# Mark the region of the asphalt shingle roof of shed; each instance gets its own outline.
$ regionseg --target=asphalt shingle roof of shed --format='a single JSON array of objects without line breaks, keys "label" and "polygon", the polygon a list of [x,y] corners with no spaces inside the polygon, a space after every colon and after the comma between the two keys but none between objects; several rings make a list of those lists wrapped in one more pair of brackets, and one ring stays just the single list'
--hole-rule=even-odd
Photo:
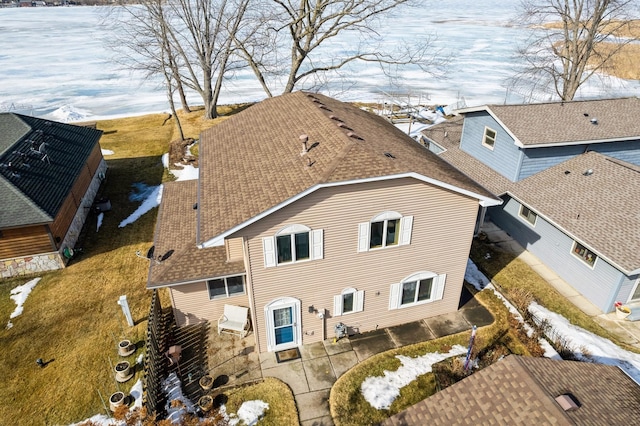
[{"label": "asphalt shingle roof of shed", "polygon": [[[226,262],[226,250],[224,246],[199,249],[196,245],[196,211],[193,207],[196,202],[198,181],[194,180],[182,181],[165,183],[162,196],[163,200],[159,209],[156,227],[154,246],[154,258],[151,262],[148,283],[149,288],[159,287],[182,282],[186,279],[193,281],[228,275],[244,273],[244,262]],[[156,264],[156,262],[164,257],[167,258]]]},{"label": "asphalt shingle roof of shed", "polygon": [[[11,113],[0,113],[0,197],[2,204],[0,211],[0,228],[17,227],[45,223],[53,221],[95,146],[99,142],[102,132],[91,128],[72,125]],[[43,155],[37,152],[43,142],[48,159],[43,161]]]},{"label": "asphalt shingle roof of shed", "polygon": [[[202,133],[200,150],[199,225],[199,242],[204,242],[321,183],[330,183],[413,172],[489,199],[495,199],[494,195],[422,147],[382,118],[353,106],[318,94],[297,92],[265,100]],[[303,155],[300,135],[308,135],[309,152]]]},{"label": "asphalt shingle roof of shed", "polygon": [[[531,145],[559,144],[586,141],[596,142],[613,140],[636,139],[640,134],[640,98],[634,97],[615,99],[589,100],[532,104],[506,105],[490,105],[483,107],[466,109],[461,111],[475,111],[487,109],[504,124],[507,128],[524,146]],[[596,119],[598,124],[592,124],[591,119]]]},{"label": "asphalt shingle roof of shed", "polygon": [[[640,167],[605,156],[596,152],[588,152],[515,183],[509,192],[514,196],[600,253],[628,272],[640,268],[640,252],[638,244],[640,240],[640,219],[638,215],[638,207],[640,203]],[[589,169],[593,173],[585,174]]]},{"label": "asphalt shingle roof of shed", "polygon": [[[539,424],[572,425],[608,425],[633,423],[637,420],[635,416],[640,410],[640,387],[618,367],[606,365],[573,361],[561,361],[544,358],[523,357],[511,355],[393,416],[381,424],[388,426],[413,425],[469,425],[492,424],[526,425]],[[564,411],[555,400],[558,395],[571,393],[581,404],[576,411]]]}]

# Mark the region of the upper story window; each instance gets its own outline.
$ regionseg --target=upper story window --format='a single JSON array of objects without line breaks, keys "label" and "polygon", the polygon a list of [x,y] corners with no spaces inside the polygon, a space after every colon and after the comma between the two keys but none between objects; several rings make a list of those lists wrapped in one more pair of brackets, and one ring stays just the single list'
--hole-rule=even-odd
[{"label": "upper story window", "polygon": [[427,303],[442,299],[444,292],[446,274],[439,275],[431,272],[426,271],[414,274],[406,278],[400,282],[391,286],[390,296],[389,309],[398,309],[404,307]]},{"label": "upper story window", "polygon": [[237,276],[232,276],[208,280],[207,285],[210,300],[211,299],[226,298],[231,296],[240,295],[245,293],[245,286],[244,275]]},{"label": "upper story window", "polygon": [[312,230],[304,225],[294,224],[286,227],[277,232],[275,236],[263,238],[263,247],[265,263],[265,267],[270,267],[283,264],[286,264],[323,258],[323,230]]},{"label": "upper story window", "polygon": [[334,296],[334,305],[333,316],[337,316],[355,312],[359,312],[363,311],[364,291],[362,290],[359,291],[354,288],[346,288],[338,295]]},{"label": "upper story window", "polygon": [[537,219],[537,214],[527,207],[521,204],[520,208],[519,215],[529,223],[535,226]]},{"label": "upper story window", "polygon": [[581,244],[575,241],[573,246],[572,253],[579,258],[584,262],[591,267],[594,267],[597,257],[597,255],[587,248]]},{"label": "upper story window", "polygon": [[361,252],[375,249],[400,245],[410,245],[413,216],[402,216],[399,212],[389,211],[380,214],[371,219],[371,222],[359,223],[359,236],[358,251]]},{"label": "upper story window", "polygon": [[484,132],[482,144],[486,147],[492,150],[494,149],[495,142],[497,134],[496,131],[488,127],[485,127]]}]

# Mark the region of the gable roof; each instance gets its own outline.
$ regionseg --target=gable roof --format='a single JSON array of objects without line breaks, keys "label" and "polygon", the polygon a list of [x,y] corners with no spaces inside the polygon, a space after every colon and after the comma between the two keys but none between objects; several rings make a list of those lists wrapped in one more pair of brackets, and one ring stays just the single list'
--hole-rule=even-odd
[{"label": "gable roof", "polygon": [[[441,425],[501,424],[518,425],[545,424],[566,425],[608,425],[629,423],[640,410],[640,387],[618,367],[600,364],[557,360],[511,355],[481,370],[386,420],[381,424],[389,426],[428,424]],[[571,393],[581,405],[575,411],[564,411],[555,399],[558,395]]]},{"label": "gable roof", "polygon": [[74,183],[78,175],[101,137],[101,131],[85,127],[72,125],[11,113],[0,113],[0,197],[3,201],[0,211],[0,229],[46,223],[53,221]]},{"label": "gable roof", "polygon": [[[515,144],[521,147],[552,146],[640,139],[640,122],[637,118],[640,114],[640,98],[631,97],[627,98],[587,100],[531,104],[503,105],[488,105],[462,109],[456,112],[463,114],[475,112],[486,111],[503,126],[515,140]],[[594,118],[598,124],[591,124]]]},{"label": "gable roof", "polygon": [[637,246],[640,239],[640,217],[637,212],[640,201],[640,167],[594,152],[587,152],[529,177],[512,185],[507,192],[587,246],[629,275],[640,272],[640,251]]},{"label": "gable roof", "polygon": [[[206,246],[219,245],[222,238],[259,217],[323,186],[347,184],[368,179],[387,179],[410,176],[478,199],[489,204],[500,204],[494,195],[420,145],[382,118],[353,106],[319,94],[296,92],[264,100],[202,133],[200,152],[200,183],[198,191],[199,215],[198,242]],[[308,135],[308,152],[304,153],[300,135]]]}]

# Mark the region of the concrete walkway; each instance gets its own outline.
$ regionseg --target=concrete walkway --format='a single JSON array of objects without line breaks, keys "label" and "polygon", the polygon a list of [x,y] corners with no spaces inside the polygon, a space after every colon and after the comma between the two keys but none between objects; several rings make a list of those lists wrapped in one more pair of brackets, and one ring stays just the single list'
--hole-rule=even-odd
[{"label": "concrete walkway", "polygon": [[592,318],[604,328],[612,333],[621,341],[632,346],[640,348],[640,321],[633,322],[619,319],[615,312],[605,314],[597,307],[562,279],[553,271],[547,267],[535,256],[523,248],[510,236],[490,221],[486,221],[482,228],[490,241],[499,247],[514,254],[521,260],[527,264],[570,302]]},{"label": "concrete walkway", "polygon": [[360,362],[376,354],[392,349],[453,334],[470,329],[474,324],[479,327],[493,323],[492,315],[465,290],[463,294],[464,305],[457,312],[371,332],[354,335],[334,343],[332,339],[301,346],[299,359],[278,363],[275,353],[263,353],[259,355],[261,368],[263,377],[274,377],[288,384],[293,391],[302,426],[322,426],[333,425],[328,403],[331,387],[340,376]]}]

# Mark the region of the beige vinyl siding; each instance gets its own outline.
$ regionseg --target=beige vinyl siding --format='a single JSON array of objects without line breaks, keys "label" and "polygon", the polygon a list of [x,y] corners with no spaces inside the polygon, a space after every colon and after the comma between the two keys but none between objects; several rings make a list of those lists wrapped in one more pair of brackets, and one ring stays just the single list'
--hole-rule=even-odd
[{"label": "beige vinyl siding", "polygon": [[243,238],[232,238],[225,240],[225,244],[227,255],[227,261],[230,262],[239,261],[244,259],[243,244]]},{"label": "beige vinyl siding", "polygon": [[[248,270],[253,281],[252,294],[256,315],[257,335],[260,351],[267,351],[264,307],[276,298],[293,297],[300,300],[303,344],[319,341],[323,338],[323,322],[326,321],[325,336],[330,339],[334,334],[334,325],[341,321],[353,331],[364,332],[458,310],[458,304],[478,207],[478,201],[407,177],[406,179],[367,183],[322,189],[290,205],[241,231],[247,240],[249,255]],[[324,259],[264,268],[262,237],[273,236],[283,227],[292,224],[299,224],[324,231]],[[367,221],[383,211],[395,211],[405,216],[414,215],[411,245],[397,246],[358,253],[358,224]],[[389,311],[389,296],[391,285],[420,270],[448,275],[443,299],[428,304]],[[333,317],[333,297],[348,287],[364,291],[364,311]],[[324,321],[308,311],[310,305],[319,310],[326,309],[327,316]]]},{"label": "beige vinyl siding", "polygon": [[224,298],[210,300],[207,288],[206,282],[202,282],[180,285],[169,288],[176,321],[179,326],[193,324],[205,321],[210,321],[212,329],[217,329],[217,321],[223,312],[225,304],[249,307],[247,294]]}]

